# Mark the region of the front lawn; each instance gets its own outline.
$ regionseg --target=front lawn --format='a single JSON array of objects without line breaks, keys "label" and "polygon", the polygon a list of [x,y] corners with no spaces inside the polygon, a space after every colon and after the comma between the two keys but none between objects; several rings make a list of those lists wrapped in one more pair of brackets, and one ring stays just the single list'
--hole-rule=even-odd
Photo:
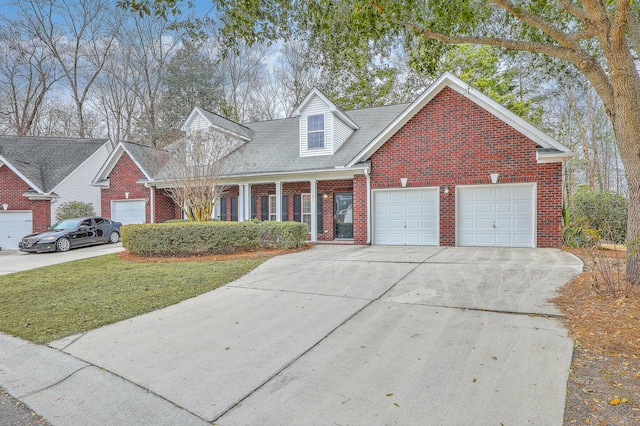
[{"label": "front lawn", "polygon": [[0,276],[0,331],[38,343],[44,343],[162,308],[222,286],[244,275],[265,261],[268,256],[215,261],[202,260],[174,263],[163,262],[145,263],[123,261],[114,254],[12,274]]}]

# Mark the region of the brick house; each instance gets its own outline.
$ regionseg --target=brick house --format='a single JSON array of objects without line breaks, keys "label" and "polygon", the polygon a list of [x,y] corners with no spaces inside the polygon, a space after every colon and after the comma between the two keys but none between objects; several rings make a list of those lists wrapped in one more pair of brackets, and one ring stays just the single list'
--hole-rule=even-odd
[{"label": "brick house", "polygon": [[100,212],[101,195],[100,190],[90,185],[95,174],[111,153],[111,143],[105,139],[87,139],[11,136],[0,136],[0,249],[17,249],[19,239],[30,233],[44,230],[54,222],[58,206],[66,202],[77,201],[93,204],[95,212]]},{"label": "brick house", "polygon": [[[561,246],[562,162],[574,155],[570,150],[526,121],[452,75],[446,73],[412,103],[347,111],[343,112],[320,92],[314,88],[289,118],[241,125],[199,108],[194,109],[181,129],[187,133],[202,129],[213,129],[237,141],[237,147],[226,158],[234,166],[224,175],[229,190],[216,203],[216,217],[221,220],[300,220],[310,226],[310,241],[343,241],[363,244],[534,247]],[[154,150],[122,142],[114,151],[96,179],[96,184],[103,183],[102,201],[103,215],[113,214],[114,203],[117,211],[122,200],[136,198],[138,221],[155,222],[179,216],[180,210],[168,201],[162,190],[171,185],[171,180],[163,176],[159,158],[166,158],[168,151]]]}]

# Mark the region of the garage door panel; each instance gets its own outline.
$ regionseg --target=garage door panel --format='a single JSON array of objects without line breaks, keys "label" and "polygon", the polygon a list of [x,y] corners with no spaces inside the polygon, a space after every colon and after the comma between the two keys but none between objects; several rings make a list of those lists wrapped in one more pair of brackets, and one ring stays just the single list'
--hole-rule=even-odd
[{"label": "garage door panel", "polygon": [[421,213],[421,207],[418,203],[417,205],[407,205],[405,209],[405,214],[408,215],[415,215],[419,216]]},{"label": "garage door panel", "polygon": [[525,199],[530,199],[532,190],[531,187],[527,186],[519,186],[513,188],[514,193],[514,197]]},{"label": "garage door panel", "polygon": [[534,237],[535,233],[535,185],[527,184],[498,184],[484,187],[461,186],[457,188],[456,212],[457,244],[471,246],[475,245],[482,246],[533,247],[535,243]]},{"label": "garage door panel", "polygon": [[18,244],[21,238],[33,232],[32,211],[0,211],[0,248],[7,250],[18,250]]},{"label": "garage door panel", "polygon": [[[415,189],[382,190],[374,190],[374,204],[373,209],[374,221],[373,240],[375,244],[412,245],[438,245],[439,239],[438,229],[439,225],[438,214],[438,202],[439,188],[427,188]],[[389,227],[382,225],[386,219],[391,222]]]},{"label": "garage door panel", "polygon": [[519,246],[524,246],[528,247],[533,245],[533,242],[531,237],[527,235],[523,235],[521,234],[519,235],[515,235],[515,244]]},{"label": "garage door panel", "polygon": [[499,202],[495,204],[495,212],[498,213],[512,213],[515,209],[512,203],[509,203]]},{"label": "garage door panel", "polygon": [[494,207],[492,203],[481,202],[476,205],[476,207],[475,211],[478,213],[489,213],[493,212]]},{"label": "garage door panel", "polygon": [[514,204],[515,212],[517,213],[530,214],[532,211],[532,206],[530,202],[515,202]]},{"label": "garage door panel", "polygon": [[114,200],[112,203],[111,219],[122,223],[123,224],[138,224],[146,222],[146,204],[145,200]]},{"label": "garage door panel", "polygon": [[496,243],[499,245],[512,245],[514,241],[513,240],[513,235],[511,234],[503,234],[500,233],[496,234]]}]

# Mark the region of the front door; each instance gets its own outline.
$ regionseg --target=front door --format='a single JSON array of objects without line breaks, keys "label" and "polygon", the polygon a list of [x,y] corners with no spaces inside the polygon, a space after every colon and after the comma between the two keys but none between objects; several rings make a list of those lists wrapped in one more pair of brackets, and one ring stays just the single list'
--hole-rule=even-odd
[{"label": "front door", "polygon": [[353,193],[334,193],[334,238],[339,239],[353,239]]}]

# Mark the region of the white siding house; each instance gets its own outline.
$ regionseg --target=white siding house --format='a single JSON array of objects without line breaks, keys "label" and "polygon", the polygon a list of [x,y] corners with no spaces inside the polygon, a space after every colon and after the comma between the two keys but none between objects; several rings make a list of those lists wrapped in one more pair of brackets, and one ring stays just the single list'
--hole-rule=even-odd
[{"label": "white siding house", "polygon": [[101,210],[101,191],[99,187],[89,185],[108,157],[111,151],[110,142],[107,142],[92,155],[81,164],[55,187],[51,190],[60,196],[51,203],[51,219],[52,223],[56,223],[56,210],[63,204],[67,202],[77,201],[85,203],[90,203],[94,206],[94,210],[98,215]]}]

